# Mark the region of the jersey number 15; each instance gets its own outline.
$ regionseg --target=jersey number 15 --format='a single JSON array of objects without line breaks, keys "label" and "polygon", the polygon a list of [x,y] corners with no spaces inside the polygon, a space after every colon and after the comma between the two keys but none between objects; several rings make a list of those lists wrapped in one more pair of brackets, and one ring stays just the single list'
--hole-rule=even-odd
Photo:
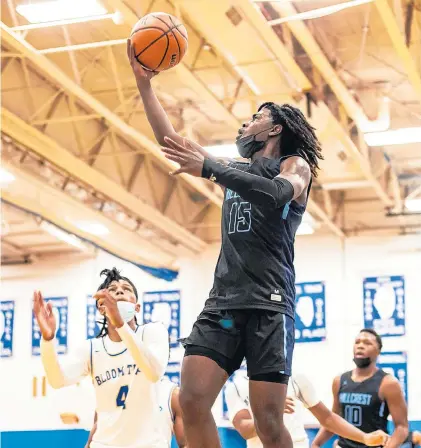
[{"label": "jersey number 15", "polygon": [[248,202],[233,202],[231,206],[229,218],[229,226],[228,233],[231,234],[238,232],[246,232],[250,231],[251,225],[251,204]]}]

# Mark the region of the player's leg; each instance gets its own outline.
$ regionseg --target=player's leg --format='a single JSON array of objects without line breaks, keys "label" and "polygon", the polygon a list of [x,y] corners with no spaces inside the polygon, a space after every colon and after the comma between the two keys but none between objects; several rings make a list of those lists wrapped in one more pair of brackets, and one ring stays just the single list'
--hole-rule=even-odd
[{"label": "player's leg", "polygon": [[257,432],[265,448],[292,448],[293,444],[290,435],[283,422],[283,414],[287,392],[288,379],[291,373],[291,365],[294,342],[294,323],[292,319],[278,312],[256,310],[251,314],[246,329],[246,356],[250,380],[250,403],[254,416]]},{"label": "player's leg", "polygon": [[[227,373],[214,361],[208,357],[196,355],[189,355],[184,358],[181,373],[180,404],[182,411],[185,435],[188,445],[195,448],[210,447],[214,448],[221,446],[219,440],[217,429],[211,410],[214,402],[228,377]],[[204,348],[197,347],[199,350]]]},{"label": "player's leg", "polygon": [[216,426],[211,410],[216,398],[227,379],[240,365],[244,355],[241,343],[241,330],[238,326],[233,315],[226,312],[202,312],[195,324],[190,335],[183,343],[186,349],[181,372],[180,403],[182,411],[186,437],[188,446],[195,448],[216,448],[221,446],[219,440]]},{"label": "player's leg", "polygon": [[278,381],[277,375],[283,375],[276,373],[272,374],[254,375],[250,381],[250,403],[254,418],[257,433],[262,442],[264,448],[292,448],[293,444],[290,435],[283,422],[283,409],[285,402],[287,391],[287,385],[272,381]]}]

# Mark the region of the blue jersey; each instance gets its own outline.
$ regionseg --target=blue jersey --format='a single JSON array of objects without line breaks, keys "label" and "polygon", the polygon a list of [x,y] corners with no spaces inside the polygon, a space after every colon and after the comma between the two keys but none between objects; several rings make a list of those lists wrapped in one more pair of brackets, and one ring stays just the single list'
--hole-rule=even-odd
[{"label": "blue jersey", "polygon": [[[205,306],[205,310],[226,309],[263,309],[279,311],[294,318],[295,288],[294,251],[295,234],[301,222],[306,206],[292,201],[280,208],[273,210],[247,202],[232,190],[226,188],[222,210],[222,241],[220,254],[215,271],[213,287]],[[280,174],[280,165],[287,157],[279,159],[260,158],[252,163],[232,163],[231,167],[256,175],[272,179]]]},{"label": "blue jersey", "polygon": [[[340,410],[341,416],[351,424],[367,434],[380,429],[387,433],[387,422],[389,410],[386,402],[380,398],[379,393],[380,386],[383,378],[388,374],[379,368],[373,376],[361,382],[354,382],[352,379],[352,371],[347,372],[342,375],[340,381],[339,396]],[[339,437],[339,446],[342,448],[361,448],[366,446],[363,444]]]}]

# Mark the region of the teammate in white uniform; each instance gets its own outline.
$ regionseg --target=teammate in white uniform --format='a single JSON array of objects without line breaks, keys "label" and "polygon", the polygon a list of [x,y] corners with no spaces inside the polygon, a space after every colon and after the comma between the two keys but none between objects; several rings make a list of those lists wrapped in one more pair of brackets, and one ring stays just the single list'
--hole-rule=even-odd
[{"label": "teammate in white uniform", "polygon": [[115,269],[101,272],[106,275],[106,279],[95,296],[100,313],[106,316],[101,333],[98,338],[85,341],[72,359],[59,362],[55,349],[56,320],[53,314],[51,304],[45,304],[40,292],[34,293],[34,312],[42,333],[41,356],[48,380],[53,388],[59,388],[76,383],[86,376],[91,376],[96,393],[97,429],[89,447],[93,448],[167,448],[167,444],[160,425],[157,383],[164,374],[168,362],[169,352],[168,332],[162,324],[154,323],[137,326],[134,313],[141,307],[137,303],[137,291],[132,282],[123,276]]},{"label": "teammate in white uniform", "polygon": [[[364,433],[348,423],[343,419],[329,410],[319,399],[315,390],[306,376],[299,374],[291,377],[288,386],[288,397],[298,400],[293,409],[285,410],[284,421],[293,441],[294,448],[308,448],[309,442],[304,426],[302,414],[305,406],[315,416],[322,426],[339,435],[364,444],[368,446],[377,446],[382,445],[387,441],[388,435],[381,431],[377,431],[369,434]],[[225,386],[225,394],[229,417],[235,428],[247,441],[247,448],[262,448],[263,445],[257,435],[248,396],[249,384],[248,377],[238,371]],[[286,400],[289,405],[291,400]]]},{"label": "teammate in white uniform", "polygon": [[[181,408],[179,402],[179,387],[167,378],[165,377],[157,383],[158,398],[159,410],[160,410],[159,425],[160,429],[164,436],[167,446],[171,447],[172,435],[174,434],[179,448],[185,448],[187,447],[185,439],[183,423],[181,413]],[[95,414],[95,423],[90,433],[88,442],[85,448],[89,448],[91,447],[90,443],[96,431],[97,416]]]}]

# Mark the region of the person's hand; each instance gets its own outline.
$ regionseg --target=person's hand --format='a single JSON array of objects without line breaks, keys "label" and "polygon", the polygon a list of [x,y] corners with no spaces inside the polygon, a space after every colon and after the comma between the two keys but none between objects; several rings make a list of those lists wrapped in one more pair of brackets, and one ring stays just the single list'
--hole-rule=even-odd
[{"label": "person's hand", "polygon": [[135,56],[135,51],[132,45],[130,37],[127,41],[127,55],[134,74],[137,82],[143,84],[149,84],[151,79],[155,76],[159,74],[159,72],[148,70],[143,67],[137,60]]},{"label": "person's hand", "polygon": [[389,435],[385,433],[385,432],[381,430],[378,430],[373,432],[365,434],[364,437],[364,444],[367,446],[387,446],[387,442],[389,439]]},{"label": "person's hand", "polygon": [[293,414],[295,411],[295,402],[293,398],[288,396],[286,398],[285,404],[284,413],[289,414]]},{"label": "person's hand", "polygon": [[180,168],[169,174],[176,175],[182,173],[186,173],[197,177],[201,177],[206,151],[201,146],[196,143],[191,141],[187,138],[183,138],[183,143],[178,143],[168,137],[165,137],[165,141],[168,147],[162,147],[161,149],[165,154],[166,158],[179,164]]},{"label": "person's hand", "polygon": [[123,326],[124,322],[121,316],[117,306],[117,302],[110,294],[106,289],[104,289],[97,292],[93,297],[97,300],[98,308],[101,314],[105,314],[110,322],[114,327],[119,328]]},{"label": "person's hand", "polygon": [[35,291],[33,295],[33,311],[41,332],[42,336],[44,340],[49,341],[53,339],[56,333],[56,325],[57,327],[56,319],[54,315],[51,303],[46,303],[44,300],[40,291]]}]

